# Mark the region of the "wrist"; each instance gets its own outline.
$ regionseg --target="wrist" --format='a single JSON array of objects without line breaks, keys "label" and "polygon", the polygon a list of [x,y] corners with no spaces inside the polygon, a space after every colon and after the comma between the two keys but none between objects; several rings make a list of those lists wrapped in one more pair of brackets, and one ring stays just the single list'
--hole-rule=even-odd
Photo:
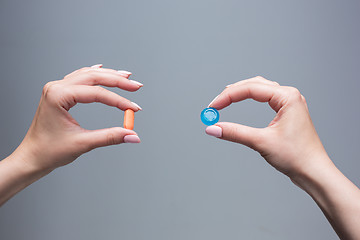
[{"label": "wrist", "polygon": [[49,169],[43,168],[37,164],[36,164],[39,160],[39,156],[36,155],[32,149],[30,145],[23,142],[6,160],[9,161],[9,162],[17,173],[25,178],[27,178],[30,180],[34,180],[35,181],[44,176],[50,173],[53,169]]},{"label": "wrist", "polygon": [[318,192],[324,184],[324,183],[329,181],[329,179],[332,179],[341,173],[336,167],[328,156],[325,151],[325,153],[317,154],[314,155],[310,158],[305,161],[302,167],[293,175],[289,176],[292,182],[299,187],[311,195],[313,195],[313,192]]}]

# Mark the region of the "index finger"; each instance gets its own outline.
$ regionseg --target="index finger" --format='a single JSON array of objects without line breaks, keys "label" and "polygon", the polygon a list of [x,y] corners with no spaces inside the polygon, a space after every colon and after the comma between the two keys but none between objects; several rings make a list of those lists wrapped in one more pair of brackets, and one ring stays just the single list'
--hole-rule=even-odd
[{"label": "index finger", "polygon": [[256,82],[250,81],[244,84],[225,89],[221,94],[217,96],[209,106],[209,107],[213,107],[219,110],[224,108],[228,106],[232,103],[242,101],[250,98],[256,101],[263,102],[268,102],[271,107],[273,108],[277,113],[284,104],[286,99],[282,93],[280,87],[276,85],[272,85]]},{"label": "index finger", "polygon": [[129,91],[136,91],[144,85],[140,83],[133,80],[130,80],[115,71],[114,72],[104,69],[98,68],[100,69],[90,69],[87,71],[82,72],[77,75],[73,77],[72,81],[68,84],[87,85],[93,86],[100,85],[110,87],[117,87]]}]

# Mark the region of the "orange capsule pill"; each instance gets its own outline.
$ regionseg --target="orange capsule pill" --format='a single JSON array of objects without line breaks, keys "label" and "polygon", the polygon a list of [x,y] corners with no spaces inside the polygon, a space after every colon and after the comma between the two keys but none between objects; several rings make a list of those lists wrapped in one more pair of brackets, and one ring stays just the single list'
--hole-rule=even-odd
[{"label": "orange capsule pill", "polygon": [[131,109],[127,109],[124,114],[124,128],[127,129],[133,130],[134,126],[134,116],[135,114],[133,110]]}]

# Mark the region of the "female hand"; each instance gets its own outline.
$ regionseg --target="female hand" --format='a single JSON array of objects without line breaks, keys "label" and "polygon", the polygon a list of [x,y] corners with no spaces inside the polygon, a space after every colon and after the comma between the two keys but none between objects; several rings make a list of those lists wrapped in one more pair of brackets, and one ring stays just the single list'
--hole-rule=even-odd
[{"label": "female hand", "polygon": [[101,68],[103,65],[96,65],[92,67],[86,67],[76,71],[64,77],[64,79],[47,83],[44,87],[40,102],[32,124],[25,138],[15,153],[20,152],[24,152],[31,157],[22,158],[26,165],[24,165],[37,170],[46,170],[50,171],[56,168],[70,163],[82,154],[98,147],[106,146],[126,142],[135,143],[139,143],[140,139],[134,131],[129,130],[119,127],[97,130],[89,130],[83,129],[69,113],[69,110],[78,103],[86,103],[99,102],[123,110],[130,109],[137,111],[141,109],[138,105],[100,86],[115,87],[130,91],[136,91],[144,85],[132,80],[127,80],[131,73],[124,71],[119,71]]},{"label": "female hand", "polygon": [[223,109],[232,103],[251,98],[260,102],[267,102],[276,113],[275,117],[266,128],[260,129],[233,123],[220,122],[213,126],[209,126],[206,130],[207,134],[223,139],[244,144],[259,152],[265,159],[269,163],[278,170],[290,177],[293,182],[309,194],[319,206],[341,239],[360,239],[360,190],[336,168],[328,156],[317,134],[310,117],[305,99],[298,90],[292,87],[281,86],[277,83],[265,79],[260,76],[230,85],[210,103],[209,107],[213,107],[217,109]]},{"label": "female hand", "polygon": [[220,122],[214,126],[210,126],[205,130],[208,134],[223,139],[243,144],[257,151],[273,166],[278,170],[290,177],[300,174],[315,165],[329,164],[331,162],[322,157],[327,155],[317,134],[310,117],[305,99],[296,88],[291,87],[281,86],[278,83],[267,80],[261,77],[256,77],[251,79],[238,82],[229,86],[210,103],[209,107],[213,107],[220,110],[230,105],[231,103],[241,101],[250,98],[260,102],[267,102],[276,113],[275,117],[267,127],[262,129],[254,128],[234,123]]},{"label": "female hand", "polygon": [[128,143],[139,143],[140,139],[134,131],[129,130],[119,127],[97,130],[89,130],[83,129],[69,113],[69,110],[78,103],[86,103],[99,102],[122,110],[131,109],[134,111],[142,110],[138,105],[108,90],[99,86],[115,87],[130,91],[136,91],[143,86],[141,83],[127,79],[132,73],[125,71],[117,71],[110,69],[103,69],[101,65],[95,65],[92,67],[83,68],[65,76],[63,80],[49,82],[44,86],[43,91],[37,111],[28,132],[23,141],[15,151],[8,157],[0,162],[0,206],[18,192],[35,181],[49,173],[56,168],[71,163],[82,154],[95,148],[105,146],[127,142]]}]

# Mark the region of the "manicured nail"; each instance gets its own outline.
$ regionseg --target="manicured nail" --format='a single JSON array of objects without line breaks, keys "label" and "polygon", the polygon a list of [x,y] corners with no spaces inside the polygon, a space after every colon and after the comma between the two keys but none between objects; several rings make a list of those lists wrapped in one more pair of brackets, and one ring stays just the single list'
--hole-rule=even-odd
[{"label": "manicured nail", "polygon": [[139,143],[141,142],[140,138],[136,135],[126,135],[124,138],[124,143]]},{"label": "manicured nail", "polygon": [[128,80],[131,82],[139,86],[140,87],[144,86],[143,85],[143,84],[137,81],[133,80]]},{"label": "manicured nail", "polygon": [[222,137],[222,128],[221,128],[217,126],[214,125],[207,127],[205,131],[206,131],[206,134],[216,137]]},{"label": "manicured nail", "polygon": [[215,97],[208,106],[209,108],[215,100],[219,97],[219,95]]},{"label": "manicured nail", "polygon": [[91,66],[91,68],[100,68],[104,65],[102,64],[98,64]]},{"label": "manicured nail", "polygon": [[118,73],[123,76],[125,77],[129,77],[132,73],[128,71],[122,70],[118,70]]},{"label": "manicured nail", "polygon": [[140,110],[142,110],[142,108],[137,104],[133,102],[130,102]]}]

